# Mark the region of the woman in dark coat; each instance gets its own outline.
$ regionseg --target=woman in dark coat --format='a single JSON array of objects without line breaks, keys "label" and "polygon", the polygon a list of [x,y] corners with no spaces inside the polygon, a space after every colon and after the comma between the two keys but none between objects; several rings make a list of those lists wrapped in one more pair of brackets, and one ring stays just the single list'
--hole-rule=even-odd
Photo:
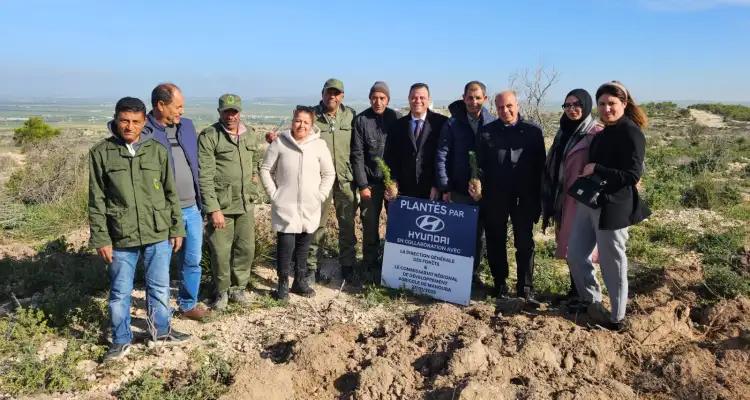
[{"label": "woman in dark coat", "polygon": [[[601,120],[606,127],[592,139],[589,152],[589,162],[583,169],[582,176],[596,175],[606,182],[598,199],[596,209],[582,203],[577,206],[568,248],[567,259],[581,299],[588,303],[588,312],[594,321],[610,329],[620,330],[625,316],[628,290],[626,244],[628,237],[628,227],[645,219],[651,213],[639,197],[636,187],[643,171],[645,151],[645,137],[641,129],[647,125],[647,116],[636,104],[631,94],[620,82],[614,81],[601,85],[596,93],[597,105]],[[601,303],[601,289],[595,277],[590,255],[596,245],[598,249],[602,276],[610,297],[611,311],[608,316]]]}]

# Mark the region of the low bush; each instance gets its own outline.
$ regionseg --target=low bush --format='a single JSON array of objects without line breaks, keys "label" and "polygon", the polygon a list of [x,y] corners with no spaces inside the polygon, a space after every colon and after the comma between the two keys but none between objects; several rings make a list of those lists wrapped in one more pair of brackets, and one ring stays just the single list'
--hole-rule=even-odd
[{"label": "low bush", "polygon": [[198,368],[186,374],[181,374],[176,371],[169,371],[149,370],[133,380],[124,384],[117,394],[117,398],[124,400],[188,400],[197,399],[210,400],[219,398],[233,381],[232,366],[230,362],[213,353],[206,356],[196,352],[192,357],[192,364],[199,364]]},{"label": "low bush", "polygon": [[15,129],[13,139],[18,146],[44,141],[60,135],[60,129],[54,128],[44,122],[43,118],[39,116],[32,116],[25,121],[22,127]]},{"label": "low bush", "polygon": [[56,141],[34,144],[28,151],[29,158],[33,158],[33,162],[28,162],[21,168],[12,173],[6,185],[9,194],[19,201],[25,204],[48,204],[65,199],[70,193],[87,187],[87,162],[84,154],[71,153],[60,148],[62,144]]},{"label": "low bush", "polygon": [[704,174],[695,178],[691,185],[685,191],[682,197],[681,204],[686,207],[695,207],[712,210],[724,207],[729,207],[739,203],[742,199],[739,189],[732,181],[720,181],[709,175]]},{"label": "low bush", "polygon": [[[0,338],[0,356],[5,360],[0,366],[0,393],[6,393],[14,396],[38,393],[53,393],[87,389],[89,385],[78,365],[81,361],[99,358],[104,351],[102,347],[88,345],[74,338],[61,339],[48,325],[48,321],[43,311],[31,308],[19,308],[11,317],[0,318],[0,330],[3,334]],[[65,346],[64,349],[52,352],[44,347],[44,342],[56,341]]]},{"label": "low bush", "polygon": [[717,114],[730,119],[741,121],[750,121],[750,107],[741,105],[733,104],[711,103],[712,104],[703,103],[691,105],[687,108],[702,110]]}]

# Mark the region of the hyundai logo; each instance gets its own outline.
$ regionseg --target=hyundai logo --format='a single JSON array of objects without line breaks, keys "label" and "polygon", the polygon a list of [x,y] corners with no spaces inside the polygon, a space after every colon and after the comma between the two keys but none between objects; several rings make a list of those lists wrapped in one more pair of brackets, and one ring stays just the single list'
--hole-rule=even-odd
[{"label": "hyundai logo", "polygon": [[427,232],[440,232],[445,228],[445,224],[443,220],[437,217],[430,215],[422,215],[416,219],[416,225],[421,229]]}]

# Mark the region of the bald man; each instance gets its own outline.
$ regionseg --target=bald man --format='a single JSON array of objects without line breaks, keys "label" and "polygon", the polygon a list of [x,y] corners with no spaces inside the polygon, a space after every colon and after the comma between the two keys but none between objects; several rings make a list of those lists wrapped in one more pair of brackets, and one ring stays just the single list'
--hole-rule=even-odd
[{"label": "bald man", "polygon": [[494,278],[496,297],[505,297],[509,294],[506,282],[509,270],[506,247],[508,218],[510,218],[513,228],[514,243],[516,250],[517,296],[525,299],[528,306],[537,307],[540,303],[533,298],[533,279],[534,245],[532,231],[534,223],[538,221],[541,213],[541,183],[545,160],[545,150],[542,129],[535,124],[525,121],[519,113],[516,93],[512,91],[503,91],[494,98],[498,113],[498,120],[479,128],[478,155],[481,170],[483,171],[481,193],[470,190],[470,195],[476,200],[480,201],[481,219],[485,229],[489,265]]}]

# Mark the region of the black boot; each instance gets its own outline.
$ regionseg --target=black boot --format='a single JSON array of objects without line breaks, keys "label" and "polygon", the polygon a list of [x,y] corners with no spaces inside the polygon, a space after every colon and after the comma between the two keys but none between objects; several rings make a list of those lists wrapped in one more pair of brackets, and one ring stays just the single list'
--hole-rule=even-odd
[{"label": "black boot", "polygon": [[538,309],[542,304],[539,300],[536,299],[531,287],[526,286],[522,289],[523,291],[522,293],[518,293],[520,298],[523,294],[524,303],[526,308],[534,309]]},{"label": "black boot", "polygon": [[353,267],[351,266],[341,266],[341,275],[343,280],[346,280],[351,282],[353,278]]},{"label": "black boot", "polygon": [[279,275],[278,280],[277,290],[275,296],[277,300],[287,300],[289,295],[289,286],[288,275]]},{"label": "black boot", "polygon": [[314,288],[310,287],[307,275],[308,269],[301,270],[301,268],[297,268],[294,281],[291,290],[291,292],[299,295],[305,297],[313,297],[315,294]]}]

